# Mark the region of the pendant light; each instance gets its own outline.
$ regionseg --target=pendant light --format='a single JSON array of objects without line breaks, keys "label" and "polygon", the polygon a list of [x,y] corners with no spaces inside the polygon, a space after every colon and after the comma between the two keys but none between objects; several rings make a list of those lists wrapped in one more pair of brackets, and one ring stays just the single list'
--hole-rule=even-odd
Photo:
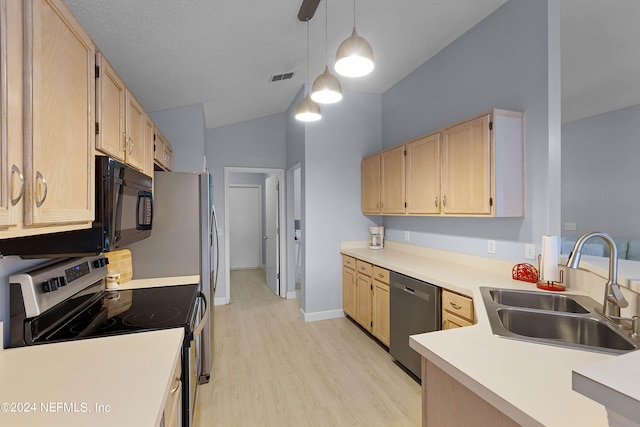
[{"label": "pendant light", "polygon": [[[342,98],[342,88],[340,82],[337,77],[330,73],[327,64],[323,73],[316,78],[312,86],[311,99],[322,104],[329,104],[339,102]],[[328,8],[328,0],[325,0],[325,60],[328,60]]]},{"label": "pendant light", "polygon": [[336,54],[335,69],[338,74],[348,77],[360,77],[368,74],[374,69],[374,62],[373,51],[369,43],[362,37],[357,34],[355,22],[355,0],[354,1],[354,23],[352,35],[343,41],[340,45]]},{"label": "pendant light", "polygon": [[[309,91],[307,91],[306,97],[302,100],[298,106],[295,111],[295,118],[300,121],[307,122],[316,121],[321,119],[321,115],[320,106],[314,101],[311,98]],[[307,85],[309,81],[309,21],[307,17],[306,21],[307,29]]]}]

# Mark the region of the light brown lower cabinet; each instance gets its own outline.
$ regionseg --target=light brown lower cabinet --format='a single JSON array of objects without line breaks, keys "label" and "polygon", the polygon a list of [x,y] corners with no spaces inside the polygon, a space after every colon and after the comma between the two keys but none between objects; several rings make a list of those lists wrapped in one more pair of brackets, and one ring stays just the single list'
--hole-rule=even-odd
[{"label": "light brown lower cabinet", "polygon": [[354,320],[375,337],[383,344],[388,347],[390,338],[389,275],[390,271],[355,258],[343,255],[342,260],[343,312]]},{"label": "light brown lower cabinet", "polygon": [[486,427],[515,427],[520,425],[516,422],[426,359],[422,357],[422,427],[458,427],[463,426]]},{"label": "light brown lower cabinet", "polygon": [[390,293],[389,278],[389,270],[384,269],[377,266],[373,266],[373,272],[372,309],[371,332],[381,342],[388,347],[390,343],[390,302],[389,297]]},{"label": "light brown lower cabinet", "polygon": [[459,327],[469,326],[473,324],[474,320],[473,302],[471,298],[445,289],[442,290],[442,329],[451,329]]},{"label": "light brown lower cabinet", "polygon": [[356,277],[355,266],[356,262],[355,258],[344,255],[342,256],[343,262],[342,274],[343,296],[343,312],[350,317],[355,319],[356,315],[356,301],[357,297],[356,282]]},{"label": "light brown lower cabinet", "polygon": [[178,427],[182,426],[182,398],[181,400],[182,393],[181,370],[181,357],[178,358],[173,375],[173,381],[167,397],[163,413],[161,427]]}]

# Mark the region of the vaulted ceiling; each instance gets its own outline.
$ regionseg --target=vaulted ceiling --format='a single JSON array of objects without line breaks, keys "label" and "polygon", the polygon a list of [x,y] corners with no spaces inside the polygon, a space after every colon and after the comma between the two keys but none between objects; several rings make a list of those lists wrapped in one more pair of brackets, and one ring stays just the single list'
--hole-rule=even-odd
[{"label": "vaulted ceiling", "polygon": [[[296,19],[302,0],[64,0],[148,112],[198,103],[203,103],[208,129],[285,111],[306,79],[306,24]],[[640,103],[640,86],[637,81],[640,71],[640,2],[636,0],[561,0],[562,26],[562,70],[563,122]],[[356,2],[356,23],[358,32],[370,42],[374,50],[376,68],[371,75],[358,79],[341,78],[343,88],[378,93],[382,93],[502,5],[507,0],[404,0],[400,1],[362,0]],[[331,66],[338,44],[351,33],[354,17],[352,1],[322,0],[310,24],[310,80],[320,74],[328,61]],[[270,76],[293,71],[293,78],[271,83]],[[325,40],[325,16],[328,29]]]}]

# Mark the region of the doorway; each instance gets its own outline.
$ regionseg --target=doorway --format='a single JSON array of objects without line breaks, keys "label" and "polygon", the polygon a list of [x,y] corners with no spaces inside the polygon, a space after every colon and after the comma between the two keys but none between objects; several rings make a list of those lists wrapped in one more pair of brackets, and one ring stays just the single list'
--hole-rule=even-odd
[{"label": "doorway", "polygon": [[229,208],[232,213],[229,220],[230,269],[252,269],[259,268],[261,263],[261,228],[262,206],[261,188],[257,186],[247,186],[233,185],[229,187],[228,197]]},{"label": "doorway", "polygon": [[[231,298],[230,273],[232,269],[261,267],[265,269],[267,284],[273,293],[284,298],[286,294],[286,271],[283,267],[286,263],[283,254],[286,250],[287,245],[280,230],[284,230],[284,173],[283,169],[224,167],[225,204],[225,277],[227,304]],[[245,213],[240,210],[255,212],[255,203],[248,199],[255,200],[256,196],[249,196],[244,193],[260,192],[260,220],[256,221],[253,214],[253,222],[260,225],[248,227],[237,224]],[[239,244],[237,238],[243,233],[249,233],[246,245],[253,245],[252,249],[238,255],[237,251],[242,251],[243,244]],[[258,266],[254,267],[256,251],[259,255]],[[245,259],[250,255],[246,252],[251,252],[252,261]],[[243,182],[254,182],[247,184]]]}]

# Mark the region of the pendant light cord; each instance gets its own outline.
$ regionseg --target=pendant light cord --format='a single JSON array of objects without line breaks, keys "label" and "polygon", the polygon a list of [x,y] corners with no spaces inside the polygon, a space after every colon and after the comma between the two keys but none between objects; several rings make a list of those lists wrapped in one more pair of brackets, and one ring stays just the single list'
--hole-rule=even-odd
[{"label": "pendant light cord", "polygon": [[353,0],[353,23],[354,29],[356,26],[356,2],[357,1]]},{"label": "pendant light cord", "polygon": [[328,54],[328,0],[325,0],[325,59],[327,66],[329,61]]},{"label": "pendant light cord", "polygon": [[308,86],[307,91],[307,93],[310,89],[309,68],[309,19],[307,16],[306,20],[307,30],[307,82],[306,82]]}]

